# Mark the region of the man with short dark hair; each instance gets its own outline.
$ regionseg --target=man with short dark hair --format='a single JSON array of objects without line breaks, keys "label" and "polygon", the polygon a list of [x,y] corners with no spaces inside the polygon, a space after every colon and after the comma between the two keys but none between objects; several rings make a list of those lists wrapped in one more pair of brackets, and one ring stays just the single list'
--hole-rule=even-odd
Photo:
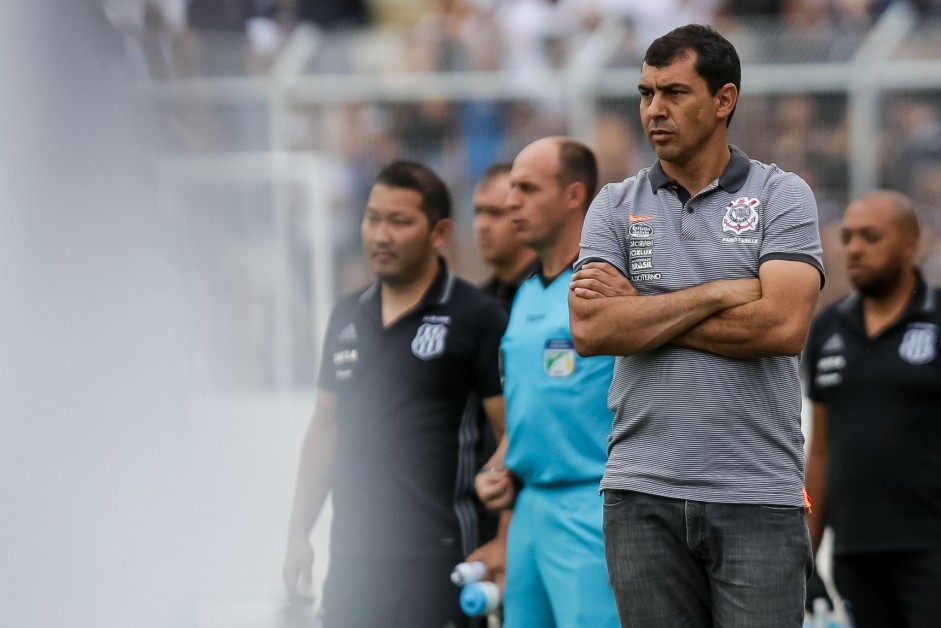
[{"label": "man with short dark hair", "polygon": [[834,532],[834,582],[857,628],[927,628],[941,621],[941,341],[941,290],[927,285],[915,264],[920,230],[911,199],[896,191],[877,189],[847,206],[841,229],[847,271],[855,292],[822,312],[814,322],[804,356],[809,397],[813,400],[812,435],[806,487],[815,503],[810,519],[811,540],[816,551],[828,523]]},{"label": "man with short dark hair", "polygon": [[519,285],[536,270],[536,253],[521,242],[514,228],[510,209],[507,200],[510,190],[509,180],[512,163],[497,163],[488,167],[475,188],[473,202],[475,215],[474,231],[483,259],[492,270],[492,276],[481,286],[484,290],[498,298],[510,307]]},{"label": "man with short dark hair", "polygon": [[477,464],[474,454],[479,436],[475,398],[480,400],[499,438],[503,431],[503,402],[498,363],[499,342],[507,320],[500,302],[451,274],[439,252],[451,235],[451,198],[443,182],[427,166],[399,160],[384,167],[372,187],[361,229],[365,251],[378,280],[367,288],[343,297],[335,307],[325,335],[315,412],[303,444],[283,570],[284,583],[292,598],[304,601],[309,589],[313,556],[309,535],[329,490],[334,498],[330,566],[324,589],[323,614],[325,628],[388,626],[431,628],[468,625],[448,574],[479,543],[473,485]]},{"label": "man with short dark hair", "polygon": [[815,200],[807,184],[795,175],[753,160],[727,142],[727,127],[738,102],[741,68],[733,45],[707,26],[691,25],[673,30],[649,46],[638,85],[643,129],[659,160],[621,183],[604,186],[588,212],[569,298],[575,346],[582,355],[613,355],[618,357],[608,401],[615,411],[604,478],[604,529],[608,566],[623,626],[643,628],[742,626],[753,628],[799,627],[803,624],[805,580],[811,566],[803,490],[804,459],[798,362],[823,278]]}]

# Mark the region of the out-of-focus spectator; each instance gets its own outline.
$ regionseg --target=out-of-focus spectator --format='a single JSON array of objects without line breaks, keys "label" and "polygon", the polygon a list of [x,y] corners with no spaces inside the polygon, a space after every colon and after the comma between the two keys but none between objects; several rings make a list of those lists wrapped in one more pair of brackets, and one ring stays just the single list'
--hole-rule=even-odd
[{"label": "out-of-focus spectator", "polygon": [[193,28],[199,30],[224,31],[240,32],[244,27],[245,22],[253,13],[254,8],[252,0],[189,0],[186,13],[188,24]]},{"label": "out-of-focus spectator", "polygon": [[347,28],[369,24],[369,13],[367,9],[367,3],[363,0],[286,0],[285,4],[296,6],[297,20],[311,22],[323,28]]},{"label": "out-of-focus spectator", "polygon": [[148,77],[158,80],[176,78],[186,74],[194,53],[192,39],[182,25],[173,23],[167,14],[165,8],[156,2],[147,2],[143,8],[143,16],[139,39],[139,45],[144,55]]},{"label": "out-of-focus spectator", "polygon": [[885,131],[882,139],[883,183],[893,189],[912,191],[912,175],[920,162],[927,160],[941,159],[941,122],[935,96],[920,96],[898,95],[887,99],[885,108],[887,117],[884,127]]},{"label": "out-of-focus spectator", "polygon": [[772,118],[774,127],[770,158],[779,165],[800,175],[813,189],[818,202],[818,216],[822,222],[837,219],[845,201],[842,192],[847,184],[846,139],[844,120],[841,115],[832,123],[825,114],[821,100],[812,94],[798,93],[783,96],[775,101]]},{"label": "out-of-focus spectator", "polygon": [[859,628],[882,628],[890,626],[928,627],[936,625],[941,613],[941,466],[937,463],[941,437],[938,409],[941,404],[941,361],[939,357],[940,291],[926,283],[915,262],[920,230],[910,199],[896,191],[878,190],[850,203],[841,224],[846,267],[856,292],[825,311],[813,322],[804,355],[808,396],[813,400],[813,430],[806,483],[815,507],[808,518],[814,550],[818,548],[826,525],[834,529],[834,582]]},{"label": "out-of-focus spectator", "polygon": [[245,25],[253,10],[251,0],[191,0],[186,8],[186,22],[195,36],[194,57],[195,70],[197,74],[213,76],[222,75],[235,76],[244,74],[246,69],[247,41],[245,34]]},{"label": "out-of-focus spectator", "polygon": [[723,12],[740,17],[769,16],[774,16],[780,13],[782,0],[723,0],[721,3]]},{"label": "out-of-focus spectator", "polygon": [[864,37],[879,9],[868,0],[736,0],[726,0],[717,7],[716,28],[729,35],[739,48],[743,60],[769,63],[844,60],[850,58]]},{"label": "out-of-focus spectator", "polygon": [[621,114],[610,112],[599,112],[595,127],[594,146],[599,168],[599,187],[611,182],[620,182],[653,161],[653,157],[644,143],[638,143],[635,130]]},{"label": "out-of-focus spectator", "polygon": [[915,166],[912,176],[911,194],[922,228],[921,248],[919,252],[922,269],[927,281],[935,285],[941,285],[941,157],[925,160]]},{"label": "out-of-focus spectator", "polygon": [[496,163],[487,169],[475,188],[473,199],[475,217],[474,232],[482,258],[492,273],[482,286],[484,290],[500,299],[509,311],[520,284],[536,271],[536,253],[520,241],[513,224],[512,213],[507,200],[510,192],[510,174],[512,163]]},{"label": "out-of-focus spectator", "polygon": [[609,17],[616,17],[626,22],[630,30],[635,63],[639,63],[651,41],[663,33],[667,32],[678,26],[691,23],[711,24],[715,15],[719,0],[659,0],[655,2],[637,2],[633,0],[596,0],[597,8],[602,15]]},{"label": "out-of-focus spectator", "polygon": [[504,60],[504,68],[518,72],[522,80],[539,80],[539,74],[553,68],[561,67],[564,56],[563,46],[566,37],[573,33],[577,25],[572,13],[570,3],[545,0],[510,0],[501,3],[497,12],[497,22],[502,30],[506,49]]},{"label": "out-of-focus spectator", "polygon": [[[499,68],[503,49],[493,11],[472,1],[462,0],[436,0],[433,10],[421,19],[411,33],[412,49],[411,53],[412,67],[417,70],[440,71],[492,71]],[[482,175],[487,166],[498,158],[505,132],[505,114],[503,104],[487,98],[452,104],[446,109],[432,102],[425,102],[422,107],[433,120],[441,121],[445,128],[455,124],[460,135],[452,139],[454,148],[458,150],[454,157],[460,159],[459,169],[467,173],[468,183],[475,181]],[[422,121],[411,120],[406,129]],[[458,191],[463,191],[463,186],[459,186]]]}]

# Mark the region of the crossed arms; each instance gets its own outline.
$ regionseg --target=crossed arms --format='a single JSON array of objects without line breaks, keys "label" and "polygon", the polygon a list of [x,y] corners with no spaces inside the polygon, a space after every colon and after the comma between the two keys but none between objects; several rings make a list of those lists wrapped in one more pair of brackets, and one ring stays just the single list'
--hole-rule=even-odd
[{"label": "crossed arms", "polygon": [[717,280],[669,293],[642,297],[629,281],[612,265],[605,262],[588,262],[574,274],[569,293],[569,305],[573,340],[579,355],[632,355],[646,352],[667,344],[701,350],[728,358],[745,359],[799,354],[805,343],[820,286],[820,274],[812,265],[800,261],[770,260],[761,265],[758,278]]}]

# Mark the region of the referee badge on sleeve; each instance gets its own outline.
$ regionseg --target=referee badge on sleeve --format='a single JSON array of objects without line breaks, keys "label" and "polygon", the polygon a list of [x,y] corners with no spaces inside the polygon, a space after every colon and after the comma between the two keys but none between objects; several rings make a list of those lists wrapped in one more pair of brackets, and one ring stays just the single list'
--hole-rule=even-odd
[{"label": "referee badge on sleeve", "polygon": [[543,357],[543,364],[545,373],[551,377],[566,377],[571,376],[575,368],[575,358],[576,354],[574,345],[571,339],[551,339],[546,342]]}]

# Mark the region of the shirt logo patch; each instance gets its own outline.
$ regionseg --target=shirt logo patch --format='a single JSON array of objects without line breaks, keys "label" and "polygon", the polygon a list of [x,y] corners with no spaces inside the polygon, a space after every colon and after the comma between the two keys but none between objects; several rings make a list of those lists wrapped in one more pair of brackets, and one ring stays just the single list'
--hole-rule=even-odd
[{"label": "shirt logo patch", "polygon": [[832,353],[838,353],[845,350],[845,344],[840,334],[835,333],[828,338],[821,348],[821,352]]},{"label": "shirt logo patch", "polygon": [[749,231],[755,230],[758,224],[759,217],[756,210],[757,206],[760,205],[760,200],[753,198],[741,197],[727,205],[727,210],[723,220],[723,230],[731,233],[738,234]]},{"label": "shirt logo patch", "polygon": [[899,347],[899,354],[902,359],[913,365],[923,365],[935,359],[938,333],[938,327],[932,324],[922,323],[912,323],[907,330]]},{"label": "shirt logo patch", "polygon": [[640,215],[630,214],[628,217],[630,223],[639,222],[643,222],[653,220],[655,216],[649,215]]},{"label": "shirt logo patch", "polygon": [[575,358],[576,354],[573,342],[569,339],[552,339],[547,341],[544,349],[543,364],[545,373],[550,377],[558,378],[571,376],[575,369]]},{"label": "shirt logo patch", "polygon": [[355,349],[351,349],[347,350],[342,350],[334,352],[333,357],[334,364],[337,366],[354,363],[358,361],[358,351]]},{"label": "shirt logo patch", "polygon": [[357,340],[357,334],[355,326],[353,323],[349,323],[348,325],[341,330],[337,337],[337,341],[353,341]]},{"label": "shirt logo patch", "polygon": [[413,354],[420,359],[427,361],[440,356],[444,353],[446,345],[446,338],[448,334],[448,327],[442,324],[430,323],[424,323],[417,330],[416,335],[411,344],[411,349]]},{"label": "shirt logo patch", "polygon": [[654,231],[653,227],[645,222],[637,222],[630,225],[629,230],[629,235],[633,238],[649,238],[653,235]]}]

